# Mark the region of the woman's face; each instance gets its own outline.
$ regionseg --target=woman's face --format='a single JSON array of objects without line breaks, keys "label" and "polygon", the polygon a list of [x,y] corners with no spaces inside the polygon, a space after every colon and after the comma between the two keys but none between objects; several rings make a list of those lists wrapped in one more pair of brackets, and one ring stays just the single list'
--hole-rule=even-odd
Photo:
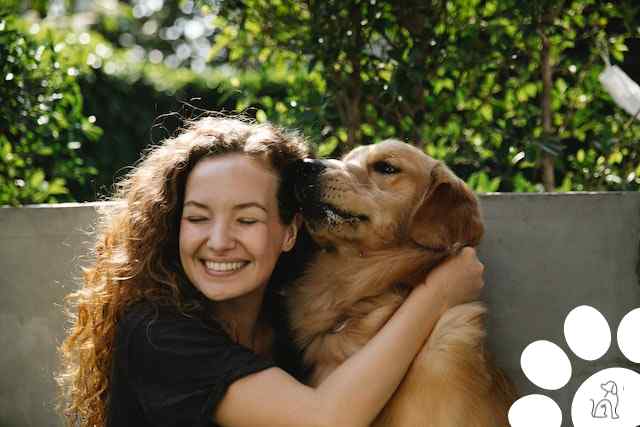
[{"label": "woman's face", "polygon": [[223,301],[263,291],[281,252],[290,250],[295,242],[296,225],[283,225],[280,220],[277,200],[278,178],[263,162],[243,154],[228,154],[204,159],[198,162],[187,179],[179,236],[179,249],[181,263],[188,278],[208,299],[215,301]]}]

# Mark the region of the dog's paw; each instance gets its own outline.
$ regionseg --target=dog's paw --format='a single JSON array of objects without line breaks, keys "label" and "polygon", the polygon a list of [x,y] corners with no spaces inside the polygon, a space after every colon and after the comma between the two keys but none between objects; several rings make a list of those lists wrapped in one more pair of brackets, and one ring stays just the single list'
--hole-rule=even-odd
[{"label": "dog's paw", "polygon": [[[630,369],[619,367],[610,367],[594,373],[579,386],[573,397],[571,407],[571,420],[574,427],[634,427],[640,425],[640,374]],[[594,361],[606,354],[611,344],[611,331],[605,317],[595,308],[588,306],[581,306],[574,309],[567,315],[564,325],[564,333],[567,344],[575,355],[586,361]],[[557,345],[549,341],[540,340],[529,344],[524,350],[521,356],[521,367],[528,379],[538,387],[547,390],[557,390],[565,386],[571,378],[572,372],[571,362],[565,352]],[[508,414],[509,423],[513,427],[543,426],[548,427],[559,427],[562,423],[562,411],[554,400],[542,394],[531,394],[518,399],[511,407]],[[640,308],[636,308],[625,315],[617,329],[617,341],[620,351],[631,362],[640,364]]]}]

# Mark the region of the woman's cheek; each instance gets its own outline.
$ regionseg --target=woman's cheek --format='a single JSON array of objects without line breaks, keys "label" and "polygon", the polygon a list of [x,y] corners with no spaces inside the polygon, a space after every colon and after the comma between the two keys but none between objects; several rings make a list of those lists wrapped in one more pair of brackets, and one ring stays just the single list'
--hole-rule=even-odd
[{"label": "woman's cheek", "polygon": [[181,222],[179,234],[179,241],[181,250],[187,250],[194,244],[198,237],[198,227],[186,220],[182,220]]},{"label": "woman's cheek", "polygon": [[269,226],[265,223],[258,223],[253,227],[249,227],[243,234],[243,240],[246,246],[251,248],[251,252],[255,255],[260,255],[264,253],[266,248],[269,237]]}]

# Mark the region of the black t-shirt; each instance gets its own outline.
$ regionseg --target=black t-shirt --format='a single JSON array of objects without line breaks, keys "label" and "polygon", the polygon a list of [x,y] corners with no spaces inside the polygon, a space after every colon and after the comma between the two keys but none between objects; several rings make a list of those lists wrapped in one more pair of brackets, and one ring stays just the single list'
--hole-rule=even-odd
[{"label": "black t-shirt", "polygon": [[173,309],[160,307],[157,311],[150,303],[139,303],[130,308],[118,323],[107,413],[107,427],[144,426],[160,427],[179,426],[212,427],[214,411],[227,389],[235,380],[273,366],[274,362],[260,357],[247,348],[233,342],[221,328],[182,314]]}]

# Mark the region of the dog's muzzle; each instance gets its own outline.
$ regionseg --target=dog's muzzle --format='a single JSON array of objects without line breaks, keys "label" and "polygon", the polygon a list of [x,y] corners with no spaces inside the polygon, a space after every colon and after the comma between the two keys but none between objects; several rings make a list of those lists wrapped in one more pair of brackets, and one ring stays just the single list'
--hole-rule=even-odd
[{"label": "dog's muzzle", "polygon": [[303,205],[312,203],[318,200],[320,196],[320,176],[327,166],[320,160],[308,159],[295,161],[290,168],[285,173],[291,174],[290,178],[292,183],[291,189],[296,200]]},{"label": "dog's muzzle", "polygon": [[305,217],[310,218],[321,215],[320,203],[321,193],[321,189],[320,176],[327,166],[320,160],[309,159],[299,160],[294,162],[283,171],[282,191],[286,192],[286,196],[293,199]]},{"label": "dog's muzzle", "polygon": [[351,213],[323,201],[323,192],[321,176],[328,167],[326,162],[322,160],[304,159],[295,162],[285,170],[283,175],[284,191],[288,193],[286,197],[292,197],[302,213],[307,223],[313,228],[319,225],[332,226],[343,224],[349,224],[354,225],[360,222],[369,220],[367,216]]}]

